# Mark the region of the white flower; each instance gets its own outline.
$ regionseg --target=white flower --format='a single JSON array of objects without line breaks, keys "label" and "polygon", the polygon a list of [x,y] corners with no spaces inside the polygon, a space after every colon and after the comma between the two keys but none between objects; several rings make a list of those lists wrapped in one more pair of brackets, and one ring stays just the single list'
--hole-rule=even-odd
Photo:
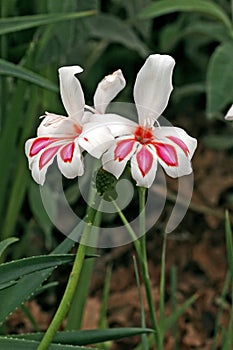
[{"label": "white flower", "polygon": [[[166,107],[172,90],[172,74],[175,63],[174,59],[167,55],[155,55],[149,56],[137,76],[134,88],[134,97],[137,110],[139,123],[134,122],[113,114],[109,114],[107,124],[112,133],[116,137],[116,141],[102,156],[103,168],[119,178],[130,159],[132,177],[136,180],[137,185],[149,188],[152,184],[156,175],[157,167],[157,163],[159,162],[167,174],[174,178],[186,175],[192,172],[191,162],[190,161],[196,148],[197,143],[196,139],[192,138],[181,128],[166,126],[158,126],[157,120]],[[107,115],[104,116],[96,116],[104,125]],[[153,125],[157,122],[156,126]]]},{"label": "white flower", "polygon": [[226,120],[233,120],[233,104],[228,111],[225,117]]},{"label": "white flower", "polygon": [[[43,185],[48,167],[51,165],[55,157],[57,157],[58,166],[61,172],[65,177],[70,178],[83,175],[84,169],[82,154],[83,148],[98,159],[103,153],[114,142],[114,138],[110,133],[106,125],[99,125],[98,120],[88,123],[88,112],[85,112],[85,108],[90,108],[85,105],[84,95],[80,83],[75,75],[84,71],[79,65],[59,68],[59,74],[61,99],[68,115],[67,117],[46,112],[45,116],[37,131],[37,137],[27,141],[25,145],[25,152],[28,158],[30,168],[32,172],[32,176],[37,183]],[[94,112],[104,113],[106,107],[109,103],[125,85],[125,81],[120,70],[109,76],[104,78],[99,84],[96,90],[94,98],[95,108]]]}]

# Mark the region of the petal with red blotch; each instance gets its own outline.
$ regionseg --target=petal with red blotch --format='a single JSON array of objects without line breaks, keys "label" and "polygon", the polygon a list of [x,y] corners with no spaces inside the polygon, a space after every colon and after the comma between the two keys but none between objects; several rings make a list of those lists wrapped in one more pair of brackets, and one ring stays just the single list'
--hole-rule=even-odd
[{"label": "petal with red blotch", "polygon": [[[128,161],[132,156],[136,150],[139,144],[133,139],[133,146],[130,151],[130,152],[127,153],[127,157],[125,154],[125,157],[120,159],[115,157],[116,155],[116,144],[115,144],[103,155],[102,160],[103,168],[111,173],[118,179],[123,172],[126,165]],[[120,142],[126,140],[122,137],[120,141],[118,138],[118,142]]]},{"label": "petal with red blotch", "polygon": [[57,157],[58,166],[61,172],[65,177],[70,178],[74,178],[77,176],[82,176],[84,172],[84,166],[81,151],[77,140],[64,146],[58,154]]},{"label": "petal with red blotch", "polygon": [[154,138],[160,142],[164,143],[168,143],[176,148],[177,154],[182,153],[186,155],[189,159],[191,159],[197,146],[197,140],[194,138],[189,136],[183,129],[176,127],[172,127],[161,126],[163,127],[155,128],[153,131]]},{"label": "petal with red blotch", "polygon": [[54,147],[49,147],[43,151],[39,157],[39,170],[40,170],[49,164],[51,164],[51,159],[52,161],[59,150],[61,146],[52,146]]},{"label": "petal with red blotch", "polygon": [[125,139],[116,142],[116,146],[114,152],[114,159],[119,161],[120,162],[126,158],[131,152],[136,141],[133,139]]},{"label": "petal with red blotch", "polygon": [[157,156],[154,149],[150,148],[150,146],[144,146],[140,145],[137,151],[133,156],[131,160],[131,169],[132,177],[135,179],[137,186],[148,188],[151,187],[152,184],[155,178],[157,169]]},{"label": "petal with red blotch", "polygon": [[51,165],[55,157],[61,146],[62,145],[56,145],[58,146],[49,147],[47,148],[43,151],[39,153],[35,157],[31,158],[32,160],[30,164],[33,178],[38,184],[43,185],[45,181],[45,178],[48,167]]},{"label": "petal with red blotch", "polygon": [[156,149],[157,154],[159,159],[163,162],[168,166],[177,167],[178,165],[178,160],[175,148],[171,145],[168,144],[155,142],[154,145]]},{"label": "petal with red blotch", "polygon": [[57,141],[59,140],[55,138],[45,137],[37,137],[33,142],[30,148],[29,156],[32,157],[36,155],[41,151],[47,147],[48,146]]}]

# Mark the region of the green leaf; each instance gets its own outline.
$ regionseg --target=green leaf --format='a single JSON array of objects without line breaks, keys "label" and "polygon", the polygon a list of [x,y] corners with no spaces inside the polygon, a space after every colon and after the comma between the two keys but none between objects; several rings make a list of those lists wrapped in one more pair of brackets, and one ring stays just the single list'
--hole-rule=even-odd
[{"label": "green leaf", "polygon": [[87,11],[71,13],[64,13],[42,14],[29,16],[25,16],[5,18],[0,19],[0,35],[14,32],[43,25],[47,25],[53,23],[80,18],[93,15],[97,12],[91,9],[91,11]]},{"label": "green leaf", "polygon": [[202,139],[204,144],[208,147],[217,150],[227,150],[233,148],[233,140],[232,135],[210,135],[206,136]]},{"label": "green leaf", "polygon": [[225,13],[221,8],[221,7],[209,0],[197,0],[193,1],[181,0],[160,0],[146,7],[140,14],[140,18],[146,18],[159,17],[159,16],[179,11],[186,12],[192,12],[190,13],[196,12],[207,15],[211,16],[216,19],[219,20],[231,31],[232,29],[231,21],[230,20]]},{"label": "green leaf", "polygon": [[[24,302],[34,295],[41,286],[42,283],[50,276],[53,271],[55,267],[54,267],[32,273],[21,278],[16,285],[11,286],[6,289],[0,290],[0,298],[1,302],[0,315],[0,324],[4,321],[7,316],[11,313]],[[66,238],[62,243],[53,250],[51,254],[63,254],[68,252],[72,248],[75,243],[75,237],[73,241],[71,238]],[[80,235],[83,229],[84,224],[82,222],[71,232],[70,237]]]},{"label": "green leaf", "polygon": [[[36,350],[38,347],[39,343],[38,341],[19,339],[3,337],[0,337],[0,348],[6,350],[16,350],[14,349],[21,350]],[[49,350],[83,350],[84,348],[79,346],[66,345],[58,344],[52,344],[49,346]],[[85,348],[87,350],[94,350],[94,348]]]},{"label": "green leaf", "polygon": [[11,237],[11,238],[6,239],[0,242],[0,256],[1,256],[5,249],[10,245],[18,241],[19,239],[15,237]]},{"label": "green leaf", "polygon": [[34,84],[35,84],[49,90],[56,92],[58,92],[58,86],[54,84],[45,78],[44,78],[38,74],[31,71],[18,65],[12,63],[2,59],[0,59],[0,74],[2,75],[11,76],[13,77],[22,79]]},{"label": "green leaf", "polygon": [[223,110],[228,104],[232,103],[233,99],[233,71],[232,66],[233,48],[233,44],[226,43],[217,47],[210,59],[207,72],[207,113],[210,117],[218,112]]},{"label": "green leaf", "polygon": [[106,14],[102,14],[95,17],[91,18],[88,22],[90,32],[90,36],[97,38],[103,39],[109,41],[110,43],[115,42],[125,46],[130,49],[135,50],[144,58],[148,53],[148,49],[144,43],[139,39],[135,33],[128,24],[116,17],[112,15]]},{"label": "green leaf", "polygon": [[[125,328],[120,328],[91,330],[71,331],[58,332],[53,339],[53,343],[67,344],[72,345],[85,345],[98,343],[113,340],[121,339],[121,338],[133,336],[145,333],[151,333],[155,331],[148,328]],[[23,338],[29,340],[40,341],[45,333],[33,333],[29,334],[14,335],[18,338]]]},{"label": "green leaf", "polygon": [[59,254],[55,255],[51,255],[37,256],[21,259],[14,261],[6,263],[0,265],[0,275],[1,279],[0,284],[0,289],[2,284],[4,284],[8,282],[16,280],[28,274],[47,269],[51,267],[55,267],[61,265],[72,262],[75,255],[71,254]]}]

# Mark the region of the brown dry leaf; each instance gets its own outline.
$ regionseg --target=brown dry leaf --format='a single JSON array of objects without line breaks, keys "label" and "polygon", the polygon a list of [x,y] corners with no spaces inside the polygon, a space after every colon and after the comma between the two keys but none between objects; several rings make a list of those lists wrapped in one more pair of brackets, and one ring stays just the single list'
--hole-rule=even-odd
[{"label": "brown dry leaf", "polygon": [[196,348],[200,349],[200,348],[204,343],[204,335],[198,330],[196,330],[192,324],[188,323],[186,326],[186,333],[183,338],[182,341],[182,343],[190,348]]},{"label": "brown dry leaf", "polygon": [[222,246],[214,246],[211,242],[211,233],[205,233],[201,242],[194,247],[193,252],[193,260],[197,262],[200,268],[203,270],[210,280],[215,281],[220,279],[224,279],[226,272],[226,254]]},{"label": "brown dry leaf", "polygon": [[83,318],[82,329],[97,329],[99,320],[101,304],[99,298],[95,297],[89,297],[86,302],[84,312]]}]

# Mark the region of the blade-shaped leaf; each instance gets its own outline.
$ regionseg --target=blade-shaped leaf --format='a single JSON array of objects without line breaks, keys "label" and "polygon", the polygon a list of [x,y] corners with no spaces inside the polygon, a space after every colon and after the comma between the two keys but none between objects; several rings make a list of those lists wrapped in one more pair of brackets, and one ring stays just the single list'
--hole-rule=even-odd
[{"label": "blade-shaped leaf", "polygon": [[217,47],[210,59],[207,72],[207,114],[210,116],[220,111],[233,101],[233,83],[232,85],[233,77],[232,61],[233,53],[233,44],[226,43]]},{"label": "blade-shaped leaf", "polygon": [[11,237],[11,238],[6,239],[0,242],[0,256],[1,256],[5,249],[10,245],[18,241],[19,239],[15,237]]},{"label": "blade-shaped leaf", "polygon": [[91,9],[91,11],[87,11],[71,13],[63,13],[43,14],[27,16],[4,18],[0,19],[0,35],[18,31],[26,29],[43,25],[47,25],[53,23],[80,18],[93,15],[97,12]]},{"label": "blade-shaped leaf", "polygon": [[89,25],[90,35],[96,38],[99,38],[122,44],[128,48],[138,51],[143,58],[148,54],[148,49],[144,43],[139,39],[135,33],[128,24],[113,15],[102,14],[92,18],[88,22]]},{"label": "blade-shaped leaf", "polygon": [[25,275],[38,271],[50,268],[51,267],[55,267],[64,264],[72,262],[74,259],[75,255],[71,254],[59,254],[57,255],[49,255],[37,256],[21,259],[14,261],[6,263],[0,265],[0,285],[12,281],[16,280],[20,278]]},{"label": "blade-shaped leaf", "polygon": [[[150,333],[155,332],[151,329],[147,328],[129,328],[124,328],[102,329],[95,330],[91,330],[71,331],[58,332],[53,339],[53,343],[67,344],[74,345],[85,345],[98,343],[113,340],[121,339],[121,338],[133,336],[145,333]],[[15,337],[20,338],[28,339],[29,340],[40,341],[45,333],[32,333],[30,334],[15,335]]]},{"label": "blade-shaped leaf", "polygon": [[[4,337],[0,337],[0,349],[9,350],[15,350],[13,349],[22,350],[36,350],[38,347],[39,343],[40,342],[31,340],[17,339]],[[49,346],[49,350],[83,350],[84,348],[79,346],[66,345],[60,344],[52,344]],[[87,350],[94,350],[94,348],[85,348]]]},{"label": "blade-shaped leaf", "polygon": [[12,63],[2,59],[0,59],[0,74],[14,77],[22,79],[52,91],[57,92],[58,92],[58,86],[54,84],[45,78],[44,78],[38,74],[31,71],[18,65]]},{"label": "blade-shaped leaf", "polygon": [[174,325],[177,321],[180,316],[185,312],[187,308],[193,304],[197,299],[198,296],[196,295],[194,295],[189,298],[178,308],[168,317],[165,320],[164,328],[167,329],[168,329]]},{"label": "blade-shaped leaf", "polygon": [[159,16],[179,11],[186,12],[192,12],[190,13],[196,12],[207,15],[211,16],[216,19],[221,21],[231,32],[232,28],[231,22],[230,20],[220,6],[213,2],[209,0],[197,0],[193,1],[181,0],[160,0],[146,7],[140,14],[140,18],[146,18],[159,17]]},{"label": "blade-shaped leaf", "polygon": [[[24,302],[34,295],[41,286],[41,285],[50,275],[53,271],[55,267],[54,267],[27,275],[21,278],[16,285],[13,285],[4,290],[0,290],[0,298],[1,302],[0,315],[0,325],[5,319],[5,318]],[[53,250],[51,254],[63,254],[68,252],[72,248],[76,241],[69,238],[66,238],[62,243]],[[70,237],[77,235],[80,235],[83,229],[83,221],[71,232]]]}]

